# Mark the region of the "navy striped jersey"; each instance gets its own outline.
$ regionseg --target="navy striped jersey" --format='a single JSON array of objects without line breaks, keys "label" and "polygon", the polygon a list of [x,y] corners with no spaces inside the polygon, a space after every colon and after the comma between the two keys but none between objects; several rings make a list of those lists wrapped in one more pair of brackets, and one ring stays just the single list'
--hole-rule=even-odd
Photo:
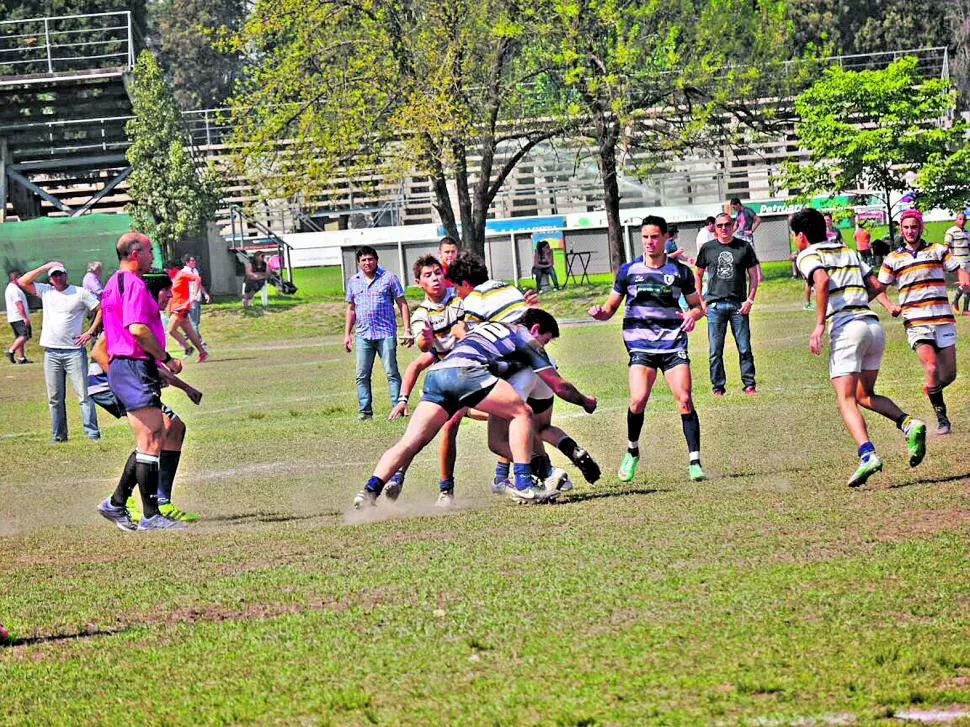
[{"label": "navy striped jersey", "polygon": [[682,330],[683,318],[679,302],[680,296],[695,293],[694,275],[688,266],[666,257],[664,264],[658,268],[649,267],[642,256],[621,266],[617,274],[614,286],[616,292],[627,297],[623,320],[623,340],[629,352],[664,353],[687,349],[687,334]]},{"label": "navy striped jersey", "polygon": [[501,370],[503,363],[532,368],[535,372],[554,367],[543,347],[529,332],[524,326],[494,322],[479,324],[461,340],[456,343],[452,351],[442,360],[433,365],[432,370],[437,369],[484,366],[494,371]]},{"label": "navy striped jersey", "polygon": [[826,315],[831,331],[853,319],[865,317],[878,317],[869,307],[869,300],[865,280],[873,271],[860,257],[858,253],[837,241],[827,241],[810,245],[798,254],[796,261],[797,267],[807,281],[813,282],[814,272],[819,269],[824,270],[828,275],[828,299]]}]

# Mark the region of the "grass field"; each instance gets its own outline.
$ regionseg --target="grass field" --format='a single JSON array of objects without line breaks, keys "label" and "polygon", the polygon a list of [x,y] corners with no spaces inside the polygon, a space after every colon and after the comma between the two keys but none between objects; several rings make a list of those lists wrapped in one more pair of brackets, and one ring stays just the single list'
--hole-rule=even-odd
[{"label": "grass field", "polygon": [[[931,439],[925,464],[910,471],[901,436],[888,421],[868,420],[887,469],[858,492],[844,486],[856,455],[838,417],[823,358],[811,357],[806,346],[814,315],[800,311],[800,285],[780,279],[764,284],[752,320],[759,394],[742,396],[733,344],[728,342],[729,395],[717,401],[708,392],[704,330],[691,336],[696,403],[702,425],[705,482],[689,483],[679,417],[668,391],[659,384],[647,409],[640,473],[625,485],[613,473],[625,446],[626,368],[618,322],[566,327],[551,349],[567,378],[599,397],[599,412],[589,416],[559,401],[556,420],[594,453],[606,475],[593,487],[581,482],[555,506],[519,507],[487,493],[492,467],[481,423],[467,422],[459,438],[457,509],[437,512],[435,451],[419,454],[397,507],[385,505],[365,519],[349,507],[380,454],[404,426],[380,420],[389,407],[379,368],[375,376],[377,420],[357,423],[352,357],[342,351],[340,302],[307,303],[244,315],[234,307],[206,308],[202,330],[213,351],[209,363],[187,363],[186,379],[206,392],[197,408],[176,391],[166,395],[190,429],[176,485],[176,502],[204,519],[181,533],[122,533],[100,518],[94,508],[112,489],[132,442],[127,426],[102,415],[103,440],[84,440],[77,408],[69,394],[70,442],[52,448],[40,365],[0,368],[0,617],[17,639],[0,650],[0,724],[531,724],[556,725],[892,723],[908,710],[970,710],[970,400],[965,373],[948,392],[955,433]],[[900,322],[886,319],[888,346],[880,387],[916,416],[930,417],[915,356],[907,350]],[[544,305],[564,319],[576,318],[609,288],[606,282],[544,296]],[[970,319],[962,318],[959,365],[968,372]]]}]

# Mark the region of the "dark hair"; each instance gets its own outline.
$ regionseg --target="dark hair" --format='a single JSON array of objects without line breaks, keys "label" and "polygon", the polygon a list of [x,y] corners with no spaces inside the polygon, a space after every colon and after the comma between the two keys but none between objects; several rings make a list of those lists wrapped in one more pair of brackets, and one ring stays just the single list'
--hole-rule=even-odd
[{"label": "dark hair", "polygon": [[18,275],[18,276],[22,274],[22,273],[23,272],[16,268],[11,269],[7,271],[8,278],[12,275]]},{"label": "dark hair", "polygon": [[712,224],[714,224],[716,220],[714,216],[708,216],[705,221],[705,225]]},{"label": "dark hair", "polygon": [[427,254],[420,257],[414,262],[412,270],[416,281],[419,279],[422,269],[426,267],[436,266],[441,267],[441,262],[433,255]]},{"label": "dark hair", "polygon": [[539,333],[551,333],[552,338],[558,338],[560,334],[559,326],[557,321],[553,315],[546,311],[539,308],[528,308],[516,323],[530,329],[534,325],[539,325]]},{"label": "dark hair", "polygon": [[459,243],[453,238],[449,236],[443,236],[439,241],[438,246],[439,250],[444,245],[453,245],[459,248]]},{"label": "dark hair", "polygon": [[738,198],[732,198],[729,203],[732,205],[741,205],[741,200]]},{"label": "dark hair", "polygon": [[803,208],[794,213],[791,217],[790,227],[795,234],[803,233],[811,244],[823,242],[827,239],[826,224],[823,216],[818,210],[811,208]]},{"label": "dark hair", "polygon": [[641,230],[648,225],[653,225],[658,227],[662,234],[667,234],[668,228],[665,218],[654,215],[648,215],[641,221]]},{"label": "dark hair", "polygon": [[679,234],[679,227],[675,224],[671,224],[668,229],[668,234],[672,237],[678,234]]},{"label": "dark hair", "polygon": [[172,287],[172,281],[168,274],[163,271],[154,270],[144,274],[143,279],[151,296],[157,301],[159,294],[164,290]]},{"label": "dark hair", "polygon": [[545,239],[541,239],[536,245],[537,252],[543,248],[547,248],[551,250],[551,247],[549,241]]},{"label": "dark hair", "polygon": [[474,287],[489,280],[488,270],[483,259],[470,250],[460,250],[454,261],[450,264],[446,273],[446,278],[456,285],[466,281]]},{"label": "dark hair", "polygon": [[120,236],[116,244],[116,251],[119,261],[126,260],[135,249],[141,250],[146,243],[150,245],[147,237],[140,233],[134,232],[128,232]]},{"label": "dark hair", "polygon": [[189,253],[185,253],[187,254],[182,255],[181,259],[182,265],[186,265],[190,259],[195,259],[196,255]]},{"label": "dark hair", "polygon": [[369,246],[362,246],[355,251],[355,261],[359,262],[362,257],[366,255],[374,256],[375,260],[379,260],[378,254],[374,248]]}]

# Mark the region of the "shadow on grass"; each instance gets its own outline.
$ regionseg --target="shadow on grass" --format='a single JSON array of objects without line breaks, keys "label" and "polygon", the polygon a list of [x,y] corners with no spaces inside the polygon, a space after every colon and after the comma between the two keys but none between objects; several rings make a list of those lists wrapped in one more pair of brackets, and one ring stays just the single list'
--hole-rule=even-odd
[{"label": "shadow on grass", "polygon": [[56,634],[47,636],[19,637],[9,638],[0,642],[0,649],[5,647],[28,646],[49,643],[53,643],[78,640],[95,637],[116,635],[125,632],[126,628],[119,627],[117,628],[108,628],[98,629],[83,633],[63,634]]},{"label": "shadow on grass", "polygon": [[205,363],[210,364],[215,364],[225,362],[248,361],[257,360],[257,357],[252,356],[248,357],[243,356],[237,357],[224,357],[218,356],[220,357],[208,359]]},{"label": "shadow on grass", "polygon": [[653,494],[672,491],[670,489],[658,488],[641,488],[637,489],[631,489],[571,494],[565,499],[558,502],[557,505],[562,505],[583,502],[605,498],[610,498]]},{"label": "shadow on grass", "polygon": [[317,513],[304,514],[260,512],[252,513],[243,513],[220,516],[206,517],[206,522],[221,522],[225,523],[250,522],[278,523],[303,521],[327,517],[334,517],[342,514],[336,510],[327,510]]},{"label": "shadow on grass", "polygon": [[965,474],[951,475],[942,477],[917,479],[890,485],[890,489],[894,489],[912,486],[923,485],[944,484],[964,480],[970,478],[970,473],[963,473]]}]

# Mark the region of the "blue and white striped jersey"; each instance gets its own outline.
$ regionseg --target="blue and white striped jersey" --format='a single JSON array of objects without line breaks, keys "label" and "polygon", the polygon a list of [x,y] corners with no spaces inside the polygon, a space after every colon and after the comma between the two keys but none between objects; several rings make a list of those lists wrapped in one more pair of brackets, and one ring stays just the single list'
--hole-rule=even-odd
[{"label": "blue and white striped jersey", "polygon": [[667,353],[687,349],[687,335],[682,329],[683,317],[679,302],[680,296],[693,294],[696,290],[693,273],[688,266],[666,257],[665,263],[658,268],[649,267],[642,256],[621,266],[614,283],[614,291],[627,297],[623,320],[623,340],[629,352]]}]

